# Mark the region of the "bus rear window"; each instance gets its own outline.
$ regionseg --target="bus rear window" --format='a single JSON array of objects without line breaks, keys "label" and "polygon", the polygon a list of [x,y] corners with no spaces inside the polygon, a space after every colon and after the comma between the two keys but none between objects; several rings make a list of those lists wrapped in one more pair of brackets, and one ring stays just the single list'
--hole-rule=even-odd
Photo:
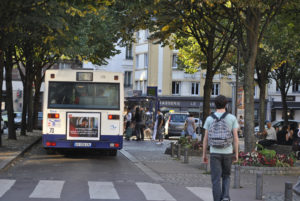
[{"label": "bus rear window", "polygon": [[86,83],[76,82],[49,82],[48,107],[49,108],[61,108],[84,109],[120,109],[120,88],[119,84],[113,83]]}]

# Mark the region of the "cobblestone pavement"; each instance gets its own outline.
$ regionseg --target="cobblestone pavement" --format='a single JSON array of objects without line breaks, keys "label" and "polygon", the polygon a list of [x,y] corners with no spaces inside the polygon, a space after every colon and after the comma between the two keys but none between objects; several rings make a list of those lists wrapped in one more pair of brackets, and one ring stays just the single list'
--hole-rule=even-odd
[{"label": "cobblestone pavement", "polygon": [[[179,160],[168,155],[164,154],[165,150],[170,144],[171,141],[165,140],[163,145],[158,145],[150,141],[134,141],[124,142],[124,149],[127,151],[144,164],[162,177],[166,183],[170,183],[176,185],[207,187],[211,187],[210,174],[207,173],[202,163],[201,157],[190,157],[189,164],[183,163],[183,157]],[[264,181],[263,191],[265,196],[265,201],[276,201],[283,200],[284,196],[284,184],[287,180],[296,183],[298,177],[292,176],[284,176],[280,175],[274,176],[268,175],[264,175],[263,179]],[[240,185],[242,190],[248,189],[254,191],[250,193],[255,201],[256,174],[251,174],[241,173]],[[299,196],[298,198],[295,193],[294,200],[300,201]],[[231,184],[233,185],[233,173],[231,179],[232,180]]]}]

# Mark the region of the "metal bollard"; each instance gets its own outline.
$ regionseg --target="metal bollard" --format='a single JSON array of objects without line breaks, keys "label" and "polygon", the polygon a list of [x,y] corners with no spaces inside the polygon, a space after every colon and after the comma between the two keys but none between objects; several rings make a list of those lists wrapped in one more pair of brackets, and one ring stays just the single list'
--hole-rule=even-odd
[{"label": "metal bollard", "polygon": [[181,158],[181,146],[179,143],[177,146],[177,159],[180,160]]},{"label": "metal bollard", "polygon": [[258,200],[262,200],[263,192],[263,174],[262,172],[258,172],[256,175],[256,199]]},{"label": "metal bollard", "polygon": [[171,157],[174,157],[175,153],[175,146],[174,142],[171,142]]},{"label": "metal bollard", "polygon": [[234,187],[232,188],[236,188],[234,189],[240,188],[240,166],[239,165],[235,165],[234,168]]},{"label": "metal bollard", "polygon": [[185,148],[184,151],[184,163],[189,163],[189,152],[188,148]]},{"label": "metal bollard", "polygon": [[293,183],[289,182],[285,182],[285,194],[284,201],[292,201],[293,199],[293,193],[292,189]]}]

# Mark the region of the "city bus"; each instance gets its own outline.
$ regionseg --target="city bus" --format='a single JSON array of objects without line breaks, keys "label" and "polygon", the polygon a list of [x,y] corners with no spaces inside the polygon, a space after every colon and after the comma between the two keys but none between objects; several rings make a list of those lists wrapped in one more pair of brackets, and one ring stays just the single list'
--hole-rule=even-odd
[{"label": "city bus", "polygon": [[50,153],[58,149],[76,149],[80,148],[91,149],[107,149],[110,155],[115,156],[118,150],[122,149],[123,143],[123,121],[124,97],[123,74],[119,73],[94,70],[76,70],[72,69],[60,70],[51,70],[46,70],[45,77],[45,86],[43,100],[43,117],[42,142],[45,149]]}]

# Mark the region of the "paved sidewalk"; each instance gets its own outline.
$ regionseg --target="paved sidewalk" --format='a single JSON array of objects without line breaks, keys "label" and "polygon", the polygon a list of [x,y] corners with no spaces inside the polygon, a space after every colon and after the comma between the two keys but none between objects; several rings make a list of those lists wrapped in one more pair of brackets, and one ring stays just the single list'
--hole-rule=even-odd
[{"label": "paved sidewalk", "polygon": [[[165,154],[164,153],[165,149],[170,145],[170,141],[165,141],[164,145],[158,145],[150,141],[132,141],[126,142],[125,140],[123,149],[133,156],[137,161],[157,174],[163,179],[163,183],[170,183],[174,185],[181,185],[187,187],[211,187],[210,175],[203,169],[202,160],[200,157],[190,157],[190,164],[183,164],[183,156],[180,161]],[[285,182],[288,181],[296,183],[297,179],[297,176],[281,176],[283,175],[274,176],[264,175],[263,179],[264,181],[263,191],[264,195],[264,200],[269,201],[284,201],[284,190]],[[256,186],[256,174],[241,174],[241,179],[240,181],[241,189],[231,189],[231,197],[233,201],[251,201],[255,200]],[[300,201],[300,197],[294,194],[294,200]],[[233,174],[231,184],[233,185]]]},{"label": "paved sidewalk", "polygon": [[27,132],[27,136],[20,136],[20,132],[21,131],[17,130],[17,140],[9,140],[7,134],[2,135],[2,147],[0,147],[0,171],[4,169],[10,165],[16,159],[23,154],[31,147],[36,143],[40,141],[41,137],[41,131],[39,130],[35,130],[32,132]]}]

